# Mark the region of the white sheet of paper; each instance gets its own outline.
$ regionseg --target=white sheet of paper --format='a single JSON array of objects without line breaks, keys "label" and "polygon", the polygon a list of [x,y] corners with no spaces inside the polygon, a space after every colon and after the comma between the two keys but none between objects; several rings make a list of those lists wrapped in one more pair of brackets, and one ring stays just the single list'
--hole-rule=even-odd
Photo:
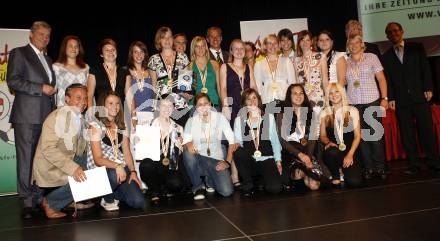
[{"label": "white sheet of paper", "polygon": [[68,179],[73,198],[75,202],[78,202],[105,195],[112,193],[112,191],[105,167],[97,167],[97,168],[86,170],[85,173],[87,177],[87,180],[83,182],[77,182],[69,175]]},{"label": "white sheet of paper", "polygon": [[135,135],[137,136],[139,141],[135,145],[135,160],[142,160],[146,158],[149,158],[155,161],[160,161],[160,127],[153,126],[147,125],[136,125],[136,131]]}]

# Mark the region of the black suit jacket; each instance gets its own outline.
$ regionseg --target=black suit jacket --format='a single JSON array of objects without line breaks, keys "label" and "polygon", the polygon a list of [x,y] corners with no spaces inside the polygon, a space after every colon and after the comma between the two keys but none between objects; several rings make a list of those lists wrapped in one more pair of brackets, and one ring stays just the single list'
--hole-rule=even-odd
[{"label": "black suit jacket", "polygon": [[[222,55],[224,62],[224,63],[228,63],[229,53],[226,51],[222,49]],[[217,59],[211,51],[210,49],[209,51],[210,55],[210,59],[213,60],[215,60],[216,62]]]},{"label": "black suit jacket", "polygon": [[11,113],[10,120],[11,123],[29,124],[42,124],[47,116],[55,107],[54,96],[48,96],[42,93],[42,88],[43,84],[49,84],[55,87],[56,79],[52,66],[52,62],[50,57],[46,56],[46,60],[52,73],[52,80],[51,84],[47,74],[42,64],[34,50],[30,45],[27,45],[22,47],[16,48],[11,51],[9,56],[7,68],[7,75],[6,79],[9,88],[15,93],[15,97]]},{"label": "black suit jacket", "polygon": [[426,102],[424,94],[425,91],[432,91],[433,87],[432,78],[428,60],[423,45],[419,43],[409,43],[405,42],[404,48],[403,63],[400,62],[395,52],[393,47],[389,48],[383,55],[384,70],[388,85],[388,90],[389,100],[396,100],[396,105],[403,106],[410,104],[411,102],[416,103],[422,103]]},{"label": "black suit jacket", "polygon": [[378,56],[379,60],[381,60],[381,54],[377,44],[370,43],[368,42],[364,42],[366,48],[364,52],[367,53],[372,53]]}]

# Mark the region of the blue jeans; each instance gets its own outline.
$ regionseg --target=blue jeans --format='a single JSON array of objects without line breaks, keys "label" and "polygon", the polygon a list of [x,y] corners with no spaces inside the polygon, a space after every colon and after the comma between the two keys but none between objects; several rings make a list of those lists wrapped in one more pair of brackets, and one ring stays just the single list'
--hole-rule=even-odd
[{"label": "blue jeans", "polygon": [[133,181],[129,184],[128,182],[130,174],[127,166],[125,169],[127,176],[126,180],[120,184],[117,183],[117,179],[116,170],[112,168],[106,168],[108,176],[113,193],[106,195],[103,197],[106,202],[111,203],[116,199],[120,201],[124,202],[129,206],[133,208],[144,208],[145,202],[144,196],[140,188],[137,183]]},{"label": "blue jeans", "polygon": [[[54,210],[59,211],[65,207],[73,201],[73,197],[70,188],[69,183],[67,183],[67,184],[56,189],[49,193],[46,197],[48,201],[49,207]],[[85,155],[81,156],[75,156],[73,160],[85,170],[87,161],[87,157],[88,156]]]},{"label": "blue jeans", "polygon": [[230,196],[234,191],[231,178],[230,177],[230,173],[228,169],[221,171],[217,171],[215,168],[219,160],[211,158],[197,154],[192,154],[186,150],[183,152],[184,164],[187,170],[189,176],[193,185],[193,192],[203,188],[204,185],[202,181],[201,176],[206,176],[208,185],[214,188],[217,192],[223,196]]}]

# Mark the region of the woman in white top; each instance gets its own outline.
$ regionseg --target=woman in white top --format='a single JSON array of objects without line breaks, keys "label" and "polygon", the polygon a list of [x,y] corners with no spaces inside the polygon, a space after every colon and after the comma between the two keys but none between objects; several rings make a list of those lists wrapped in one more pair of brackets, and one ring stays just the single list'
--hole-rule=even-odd
[{"label": "woman in white top", "polygon": [[286,91],[288,86],[293,83],[296,83],[296,77],[294,68],[290,60],[286,57],[282,57],[278,55],[279,50],[278,39],[274,34],[270,34],[263,40],[263,51],[266,57],[260,59],[255,63],[254,72],[255,79],[259,94],[261,95],[263,104],[267,104],[273,101],[278,102],[284,100]]},{"label": "woman in white top", "polygon": [[345,81],[346,65],[345,52],[341,52],[333,50],[334,39],[333,35],[327,30],[324,30],[319,33],[318,38],[318,47],[321,52],[326,58],[328,66],[328,71],[329,83],[338,83],[344,85]]},{"label": "woman in white top", "polygon": [[295,46],[293,37],[293,33],[289,29],[285,28],[280,30],[277,35],[279,43],[281,50],[281,56],[286,57],[290,59],[292,63],[294,63],[295,53]]},{"label": "woman in white top", "polygon": [[[183,138],[183,142],[185,146],[184,155],[184,164],[193,185],[194,199],[199,200],[204,199],[204,191],[216,191],[223,196],[229,196],[234,192],[229,170],[232,157],[232,149],[235,147],[234,142],[234,135],[228,122],[224,116],[220,113],[216,112],[212,106],[208,95],[204,93],[200,93],[195,98],[196,111],[192,117],[188,119],[184,131]],[[229,143],[228,156],[225,155],[221,142],[224,135]],[[205,182],[207,186],[202,182],[201,176],[205,176]]]},{"label": "woman in white top", "polygon": [[57,94],[56,101],[57,107],[61,107],[65,104],[64,100],[66,88],[72,84],[79,83],[83,85],[87,85],[87,80],[89,73],[89,66],[84,62],[83,58],[84,54],[84,50],[80,40],[77,36],[70,35],[65,37],[62,42],[60,47],[59,54],[57,61],[53,65],[53,69],[55,73],[56,79],[56,87],[58,91]]}]

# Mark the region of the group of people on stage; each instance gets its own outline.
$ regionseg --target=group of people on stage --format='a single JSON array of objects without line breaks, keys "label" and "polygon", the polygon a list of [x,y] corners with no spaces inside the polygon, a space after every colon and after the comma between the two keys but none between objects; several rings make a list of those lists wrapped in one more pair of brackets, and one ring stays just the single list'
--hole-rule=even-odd
[{"label": "group of people on stage", "polygon": [[[85,170],[105,166],[113,193],[101,197],[100,204],[107,211],[118,210],[120,201],[133,208],[145,208],[142,182],[147,186],[150,201],[154,203],[179,193],[192,193],[194,200],[203,200],[207,192],[216,192],[226,198],[239,188],[244,196],[252,196],[256,190],[263,189],[270,193],[279,193],[301,183],[313,191],[327,185],[361,187],[366,179],[377,177],[385,179],[389,173],[385,164],[385,151],[381,121],[387,108],[395,109],[399,122],[402,141],[409,160],[408,174],[419,173],[421,164],[416,147],[414,118],[426,154],[428,167],[440,172],[440,162],[436,148],[429,102],[432,97],[432,80],[428,61],[422,45],[403,41],[403,27],[397,22],[387,23],[384,33],[394,46],[381,55],[376,45],[363,42],[361,23],[352,19],[346,24],[347,53],[333,50],[333,35],[327,31],[321,31],[316,37],[316,47],[312,35],[307,29],[299,32],[295,47],[292,31],[287,29],[265,36],[259,57],[254,44],[234,38],[228,51],[221,49],[222,29],[210,26],[205,36],[196,36],[191,41],[188,56],[186,34],[174,34],[169,27],[161,27],[156,32],[154,46],[158,53],[151,56],[144,42],[136,41],[130,44],[127,65],[117,65],[118,47],[113,39],[103,39],[100,45],[102,63],[90,67],[83,61],[84,49],[78,36],[66,36],[61,44],[58,58],[54,64],[45,52],[50,39],[51,27],[44,21],[33,22],[30,34],[30,44],[12,50],[9,57],[7,76],[8,87],[15,93],[11,119],[15,132],[19,195],[23,203],[23,218],[31,218],[35,208],[40,205],[49,219],[67,216],[63,209],[68,207],[89,208],[95,204],[90,202],[74,203],[67,179],[69,175],[79,182],[86,180]],[[160,160],[135,160],[132,151],[138,125],[148,125],[160,128]],[[182,73],[192,72],[191,88],[181,88]]]}]

